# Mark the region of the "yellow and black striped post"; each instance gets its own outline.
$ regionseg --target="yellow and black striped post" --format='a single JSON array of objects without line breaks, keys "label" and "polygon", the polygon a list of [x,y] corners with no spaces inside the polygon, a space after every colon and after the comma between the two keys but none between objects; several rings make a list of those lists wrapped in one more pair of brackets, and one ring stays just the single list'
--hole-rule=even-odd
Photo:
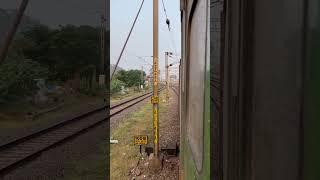
[{"label": "yellow and black striped post", "polygon": [[153,124],[154,144],[154,153],[155,157],[159,158],[159,118],[158,109],[159,109],[158,105],[159,101],[158,94],[158,48],[158,0],[154,0],[153,3],[153,95],[152,99],[153,107]]}]

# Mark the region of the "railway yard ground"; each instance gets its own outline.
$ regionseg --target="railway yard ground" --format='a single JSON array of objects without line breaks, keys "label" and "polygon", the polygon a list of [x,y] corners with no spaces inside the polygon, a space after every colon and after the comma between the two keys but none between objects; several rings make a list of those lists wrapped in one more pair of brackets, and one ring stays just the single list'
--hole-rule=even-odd
[{"label": "railway yard ground", "polygon": [[[176,144],[180,139],[180,124],[178,110],[178,96],[171,88],[169,92],[170,94],[169,104],[160,103],[160,115],[159,113],[160,119],[159,125],[160,143],[160,148],[166,148],[171,149],[175,148]],[[150,163],[151,157],[146,156],[146,154],[140,156],[136,167],[131,170],[130,178],[136,180],[140,179],[161,180],[179,180],[179,157],[163,155],[163,163],[161,172],[154,173],[150,167]],[[161,112],[161,107],[163,109]],[[142,173],[139,175],[137,174]],[[163,94],[164,98],[164,92]]]},{"label": "railway yard ground", "polygon": [[[78,93],[79,94],[71,94],[67,96],[63,97],[63,103],[57,103],[52,105],[48,107],[39,108],[28,103],[16,103],[8,105],[1,107],[0,118],[0,140],[2,145],[16,138],[29,134],[33,132],[51,125],[78,115],[104,105],[103,98],[98,96],[90,96]],[[111,97],[111,103],[114,104],[133,97],[143,94],[143,92],[137,92],[130,90],[128,94],[122,96],[116,95]],[[44,111],[48,108],[50,111],[42,114],[32,119],[27,117],[28,112],[37,112]]]},{"label": "railway yard ground", "polygon": [[[144,105],[140,109],[129,116],[115,128],[112,128],[111,135],[112,138],[119,141],[117,144],[111,144],[110,149],[110,169],[111,179],[120,179],[118,180],[127,179],[170,179],[174,180],[178,178],[179,161],[178,157],[164,157],[163,166],[162,171],[155,174],[151,171],[149,166],[150,166],[149,158],[145,153],[139,154],[139,146],[134,146],[133,137],[136,135],[152,135],[152,106],[150,102]],[[170,99],[168,104],[163,102],[165,95],[163,91],[160,95],[159,111],[160,125],[159,131],[160,135],[160,148],[175,148],[176,144],[179,140],[179,130],[178,107],[178,96],[170,89]],[[152,146],[153,138],[149,136],[149,146]],[[144,152],[143,148],[142,152]]]},{"label": "railway yard ground", "polygon": [[[110,119],[110,130],[109,130],[106,122],[87,130],[61,144],[58,144],[40,153],[30,160],[15,167],[7,173],[0,177],[2,179],[14,180],[19,179],[56,179],[61,180],[66,179],[70,180],[83,179],[107,179],[107,164],[110,163],[110,174],[112,179],[174,179],[178,179],[179,159],[175,157],[164,156],[162,170],[155,175],[150,169],[149,157],[144,152],[144,147],[142,155],[139,152],[139,146],[134,145],[133,138],[136,135],[149,135],[148,146],[153,146],[152,127],[152,105],[150,102],[151,94],[142,95],[138,94],[136,95],[125,96],[122,100],[119,98],[116,103],[112,102],[110,113],[112,115]],[[25,147],[20,150],[16,151],[14,146],[6,147],[8,153],[3,152],[7,157],[0,157],[0,170],[6,163],[8,157],[12,162],[17,161],[11,158],[22,158],[31,152],[22,149],[38,149],[45,144],[57,142],[60,137],[55,137],[55,131],[62,137],[67,136],[72,132],[74,128],[78,129],[87,124],[92,124],[104,117],[104,112],[99,112],[95,114],[91,115],[80,121],[74,121],[65,127],[55,130],[50,135],[50,131],[36,138],[21,142],[19,141],[17,145]],[[179,141],[178,95],[170,88],[170,98],[169,103],[164,102],[165,92],[161,90],[160,97],[159,109],[160,123],[160,148],[170,148],[174,149]],[[87,101],[80,106],[75,107],[79,111],[67,111],[71,109],[64,109],[65,112],[71,113],[54,119],[65,120],[78,114],[82,114],[103,105],[103,103],[93,99]],[[20,136],[51,126],[52,122],[48,121],[39,121],[43,124],[36,129],[25,126],[15,127],[16,132],[21,131]],[[112,140],[118,140],[118,143],[110,145],[110,153],[108,151],[107,145],[109,140],[106,135],[111,129],[110,136]],[[19,135],[13,131],[14,137],[7,134],[7,141],[13,138],[17,138]],[[110,162],[107,155],[110,154]],[[127,101],[129,99],[133,99],[133,101]],[[121,107],[131,107],[125,109]],[[68,126],[72,131],[68,130]],[[60,131],[65,133],[58,133]]]},{"label": "railway yard ground", "polygon": [[[113,104],[111,103],[116,103],[122,100],[127,98],[131,98],[138,95],[145,93],[140,91],[138,91],[133,88],[129,88],[128,92],[124,95],[116,94],[111,96],[110,99],[110,103]],[[146,91],[148,91],[147,89]]]},{"label": "railway yard ground", "polygon": [[[109,130],[106,122],[102,124],[82,133],[75,137],[60,145],[58,145],[45,151],[26,163],[16,167],[11,171],[0,178],[1,179],[14,179],[12,180],[21,179],[96,179],[106,179],[107,175],[106,170],[107,172],[106,166],[108,162],[107,159],[106,145],[109,140],[106,135]],[[115,115],[110,119],[110,123],[113,127],[117,124],[129,114],[136,111],[142,105],[149,102],[149,98],[143,100],[144,96],[133,101],[133,103],[138,102],[138,103],[131,107],[122,111],[121,106],[114,108],[111,104],[111,113]],[[90,123],[106,117],[105,113],[101,112],[91,117],[85,118]],[[126,107],[126,100],[132,98],[126,98],[114,104],[120,104],[124,103]],[[81,113],[88,112],[89,110],[85,108]],[[46,139],[46,141],[53,141],[49,139]],[[1,162],[6,160],[2,158]],[[138,95],[134,97],[141,97]],[[29,133],[33,131],[30,129]]]},{"label": "railway yard ground", "polygon": [[[102,180],[107,178],[106,170],[107,156],[97,157],[100,153],[105,155],[104,150],[103,143],[107,144],[107,139],[105,135],[107,127],[102,125],[94,129],[94,131],[89,131],[61,145],[44,152],[34,159],[18,167],[2,177],[0,179],[9,180],[22,180],[26,179],[31,180],[35,179],[44,180],[49,180],[53,179],[60,180],[87,180],[91,179]],[[105,169],[102,172],[101,169]]]},{"label": "railway yard ground", "polygon": [[[9,105],[5,107],[1,107],[0,120],[0,140],[3,144],[14,139],[31,133],[38,130],[67,119],[87,111],[89,111],[98,107],[103,106],[104,103],[102,98],[97,96],[90,96],[79,94],[71,94],[71,95],[63,97],[64,101],[63,103],[58,103],[50,107],[40,109],[29,104],[25,103],[18,103]],[[57,107],[57,108],[49,112],[43,114],[33,119],[26,118],[27,112],[34,112],[52,108],[53,107]]]}]

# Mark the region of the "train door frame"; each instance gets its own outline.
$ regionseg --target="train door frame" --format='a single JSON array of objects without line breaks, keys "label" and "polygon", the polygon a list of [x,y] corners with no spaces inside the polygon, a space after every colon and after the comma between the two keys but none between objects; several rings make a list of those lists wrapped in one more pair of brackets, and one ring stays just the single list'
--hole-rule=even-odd
[{"label": "train door frame", "polygon": [[225,19],[225,0],[211,0],[210,3],[210,67],[210,101],[211,132],[211,138],[212,136],[211,145],[212,157],[213,161],[211,164],[212,179],[219,179],[219,180],[223,178],[223,141],[223,102],[223,74],[224,70],[223,68],[224,60]]},{"label": "train door frame", "polygon": [[[266,39],[255,39],[262,36],[265,27],[262,21],[269,20],[269,23],[274,21],[275,13],[281,14],[284,9],[284,5],[290,4],[289,1],[282,1],[282,6],[277,6],[277,2],[269,2],[263,5],[263,0],[257,1],[250,0],[246,1],[243,0],[237,1],[226,0],[226,19],[225,44],[224,71],[223,124],[223,149],[225,153],[223,154],[224,164],[224,179],[229,180],[238,180],[253,179],[257,177],[269,177],[276,178],[293,177],[296,175],[288,175],[290,169],[297,170],[296,160],[300,158],[295,156],[297,151],[287,156],[289,162],[293,162],[290,166],[290,168],[286,167],[282,173],[270,168],[276,160],[266,162],[262,162],[263,156],[272,157],[281,157],[282,151],[289,147],[296,147],[295,141],[286,145],[276,144],[274,142],[277,138],[270,129],[270,122],[268,128],[261,128],[262,123],[262,119],[266,120],[267,118],[261,117],[261,113],[269,114],[268,112],[256,103],[258,98],[262,98],[261,94],[256,94],[256,87],[274,87],[270,85],[258,84],[258,80],[262,80],[267,79],[269,84],[271,84],[265,76],[257,71],[257,69],[262,69],[262,62],[257,55],[260,51],[266,55],[266,50],[261,47],[269,48],[277,42]],[[282,18],[278,23],[284,22],[289,19],[293,21],[281,27],[295,32],[294,37],[293,44],[299,44],[302,32],[300,24],[296,25],[295,23],[300,23],[301,18],[298,14],[298,20],[291,18]],[[280,121],[283,123],[281,127],[277,127],[278,131],[284,131],[280,135],[296,137],[299,132],[296,124],[288,126],[289,123],[296,123],[296,117],[291,121]],[[269,138],[270,144],[274,145],[273,154],[257,147],[263,145],[257,141],[264,138]],[[303,1],[296,1],[286,13],[286,17],[292,17],[287,14],[293,14],[298,11],[303,15],[302,7],[298,5]],[[299,46],[284,46],[290,49],[283,48],[286,37],[282,36],[280,42],[284,51],[299,56],[299,53],[292,53],[296,50],[300,51]],[[274,88],[276,95],[272,95],[273,98],[280,97],[282,102],[291,102],[290,100],[286,101],[281,95],[285,97],[292,97],[296,98],[296,96],[283,94],[277,92],[285,89],[280,83],[280,87]],[[268,5],[268,9],[275,9],[275,12],[264,14],[257,12],[257,8],[263,9],[264,5]],[[273,61],[274,65],[270,68],[279,68],[274,71],[279,72],[281,67],[286,72],[285,77],[289,78],[288,74],[283,65]],[[274,115],[276,116],[283,115],[283,120],[290,119],[295,112],[280,113]],[[256,137],[258,129],[267,131],[260,137]],[[280,31],[271,26],[270,30],[275,34]],[[301,70],[291,69],[290,73],[297,72],[298,77]],[[293,87],[293,76],[288,83],[289,87]],[[298,59],[291,59],[290,63],[297,63]],[[264,104],[273,104],[266,102],[268,98],[264,98]],[[290,165],[282,162],[281,167]],[[284,62],[290,62],[286,55]],[[264,47],[260,45],[264,43],[270,43]],[[274,57],[278,58],[282,57],[280,51],[280,55]],[[279,34],[285,34],[282,29]],[[299,92],[295,87],[294,93]],[[259,52],[257,52],[257,45],[259,45]],[[274,108],[269,112],[276,112]],[[279,142],[286,143],[283,139]],[[264,90],[259,93],[263,92],[269,94]],[[297,69],[302,68],[297,65]],[[257,110],[260,112],[258,117]],[[256,121],[260,121],[259,125]],[[268,148],[271,146],[264,146]]]},{"label": "train door frame", "polygon": [[225,23],[224,48],[222,69],[223,77],[222,81],[223,89],[222,95],[223,97],[223,128],[222,132],[223,152],[223,179],[230,180],[243,180],[250,179],[250,171],[251,163],[250,159],[251,149],[249,148],[251,143],[251,119],[250,115],[251,109],[251,90],[252,83],[251,79],[252,75],[251,67],[252,63],[251,53],[252,47],[251,41],[252,37],[253,5],[253,0],[246,1],[242,0],[238,1],[225,0]]}]

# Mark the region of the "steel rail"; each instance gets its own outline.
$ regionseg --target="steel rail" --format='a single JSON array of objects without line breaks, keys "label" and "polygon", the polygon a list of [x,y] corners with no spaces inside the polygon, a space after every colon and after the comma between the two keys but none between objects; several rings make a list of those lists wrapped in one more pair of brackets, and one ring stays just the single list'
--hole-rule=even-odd
[{"label": "steel rail", "polygon": [[[128,104],[130,104],[115,112],[111,113],[104,118],[91,123],[89,121],[85,121],[85,118],[88,118],[109,107],[106,106],[102,107],[73,118],[69,120],[61,122],[57,124],[39,131],[26,136],[22,137],[0,146],[0,176],[5,174],[22,164],[27,162],[40,155],[41,153],[68,141],[88,131],[88,130],[98,126],[103,123],[108,121],[111,117],[131,107],[148,98],[152,96],[152,92],[150,92],[133,98],[110,107],[110,110]],[[14,148],[19,146],[23,146],[23,143],[30,144],[33,140],[36,141],[40,139],[41,141],[32,146],[36,149],[31,152],[24,152],[25,148],[19,151],[15,151],[16,154],[12,154],[12,157],[6,155],[8,154],[3,154],[3,152],[8,151],[10,152],[10,149],[14,149]],[[68,131],[64,132],[66,128],[73,130],[72,126],[81,127],[71,132]],[[47,143],[49,145],[44,145],[43,147],[37,148],[37,145],[43,145],[43,143]],[[67,133],[66,135],[56,133],[60,131],[65,133]],[[46,141],[49,137],[54,138],[50,141]],[[41,139],[41,136],[47,136],[47,138]],[[1,164],[6,164],[4,165],[1,168]],[[58,137],[59,135],[63,135],[62,137]],[[29,146],[26,146],[30,149],[27,150],[31,150]],[[9,158],[11,161],[7,162]],[[53,139],[57,137],[59,139]]]},{"label": "steel rail", "polygon": [[177,96],[179,96],[179,92],[178,94],[177,89],[172,86],[169,86]]}]

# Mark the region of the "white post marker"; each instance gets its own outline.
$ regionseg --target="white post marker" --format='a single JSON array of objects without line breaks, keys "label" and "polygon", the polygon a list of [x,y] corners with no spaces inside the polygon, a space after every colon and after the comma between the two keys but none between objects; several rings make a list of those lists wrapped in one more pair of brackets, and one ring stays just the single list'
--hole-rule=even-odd
[{"label": "white post marker", "polygon": [[118,140],[110,140],[110,143],[113,144],[118,144]]}]

